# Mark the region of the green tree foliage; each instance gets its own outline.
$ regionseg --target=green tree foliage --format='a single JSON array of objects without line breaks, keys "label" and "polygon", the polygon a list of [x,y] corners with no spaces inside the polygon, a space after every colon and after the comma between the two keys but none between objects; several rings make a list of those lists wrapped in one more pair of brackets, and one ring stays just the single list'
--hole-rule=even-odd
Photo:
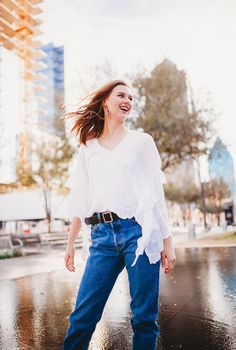
[{"label": "green tree foliage", "polygon": [[196,159],[199,155],[208,153],[207,141],[208,143],[212,131],[211,126],[211,122],[213,115],[213,111],[207,107],[196,109],[192,96],[187,88],[186,77],[185,72],[178,70],[174,64],[165,59],[161,64],[157,65],[152,71],[150,76],[144,75],[139,75],[133,80],[133,84],[136,89],[138,96],[139,104],[137,108],[139,116],[134,123],[134,127],[141,128],[152,135],[158,147],[162,159],[163,169],[176,165],[187,159]]},{"label": "green tree foliage", "polygon": [[175,202],[181,204],[186,203],[190,204],[191,203],[198,203],[200,199],[200,191],[195,185],[191,184],[190,185],[186,184],[185,186],[177,186],[173,183],[169,183],[165,185],[165,195],[168,200],[172,202]]},{"label": "green tree foliage", "polygon": [[182,217],[185,225],[187,217],[190,221],[192,216],[191,211],[191,204],[194,203],[199,206],[200,196],[201,198],[200,190],[198,187],[193,184],[177,185],[173,183],[169,183],[165,185],[165,197],[171,202],[178,203],[180,207],[182,212]]},{"label": "green tree foliage", "polygon": [[60,191],[64,189],[64,185],[68,174],[68,164],[72,157],[73,153],[73,149],[72,147],[66,138],[62,138],[54,137],[49,140],[48,137],[35,142],[34,145],[35,163],[34,178],[37,182],[37,183],[41,184],[46,188],[53,190]]},{"label": "green tree foliage", "polygon": [[228,199],[230,196],[230,191],[227,184],[226,184],[222,178],[218,178],[220,179],[215,179],[204,183],[204,192],[206,203],[206,212],[213,214],[216,214],[218,225],[220,225],[220,213],[224,211],[224,200]]},{"label": "green tree foliage", "polygon": [[60,138],[57,136],[48,135],[38,140],[34,140],[32,147],[32,159],[33,165],[24,167],[20,162],[17,167],[17,180],[15,183],[8,185],[0,186],[0,192],[6,192],[15,190],[19,190],[25,187],[35,188],[39,188],[43,191],[45,208],[49,226],[49,233],[51,229],[51,196],[52,192],[57,193],[67,193],[68,189],[64,186],[68,176],[68,166],[74,152],[74,148],[69,143],[65,135]]},{"label": "green tree foliage", "polygon": [[68,165],[72,157],[73,153],[73,149],[66,138],[62,138],[54,137],[50,139],[47,137],[34,144],[35,153],[35,168],[33,172],[35,181],[36,181],[39,187],[43,190],[45,203],[45,209],[49,225],[49,232],[51,225],[51,192],[57,192],[64,193],[67,191],[65,187],[65,183],[68,175]]}]

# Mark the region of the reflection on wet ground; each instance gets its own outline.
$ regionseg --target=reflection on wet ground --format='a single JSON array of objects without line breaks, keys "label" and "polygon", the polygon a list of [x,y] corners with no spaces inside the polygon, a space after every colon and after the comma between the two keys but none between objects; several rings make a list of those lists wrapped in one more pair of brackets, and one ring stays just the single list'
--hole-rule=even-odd
[{"label": "reflection on wet ground", "polygon": [[[190,350],[232,350],[236,348],[236,248],[228,247],[220,248],[176,248],[177,262],[175,270],[171,275],[167,276],[162,272],[159,305],[159,317],[160,339],[158,349],[163,350],[179,349]],[[0,314],[0,350],[25,350],[29,349],[38,350],[59,350],[68,326],[68,317],[73,308],[79,283],[83,270],[82,265],[75,274],[62,270],[40,274],[15,280],[7,280],[1,281],[0,295],[1,299]],[[123,271],[120,275],[105,308],[103,316],[94,333],[89,350],[131,350],[132,334],[130,322],[129,294],[126,271]]]}]

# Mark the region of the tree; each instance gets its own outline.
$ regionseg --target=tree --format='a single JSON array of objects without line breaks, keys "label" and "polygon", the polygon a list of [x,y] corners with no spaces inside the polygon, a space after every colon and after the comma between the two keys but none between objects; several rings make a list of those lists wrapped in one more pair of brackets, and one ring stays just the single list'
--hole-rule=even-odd
[{"label": "tree", "polygon": [[61,137],[65,137],[66,133],[65,126],[65,124],[61,117],[65,114],[64,101],[64,96],[61,91],[57,89],[56,91],[55,89],[55,116],[53,120],[53,127],[55,134]]},{"label": "tree", "polygon": [[220,179],[215,179],[204,183],[204,190],[206,201],[206,211],[209,213],[215,214],[217,219],[218,225],[220,225],[220,213],[224,211],[224,200],[230,197],[230,191],[227,184],[226,184],[222,178],[218,178]]},{"label": "tree", "polygon": [[65,183],[67,178],[68,172],[68,165],[72,157],[73,153],[73,149],[66,138],[62,138],[54,137],[50,139],[47,137],[34,144],[35,154],[35,161],[36,165],[33,171],[33,176],[38,185],[40,186],[43,191],[44,197],[45,209],[49,226],[49,233],[51,230],[51,194],[54,190],[54,192],[66,193]]},{"label": "tree", "polygon": [[195,185],[191,184],[187,184],[184,186],[177,186],[173,183],[169,183],[165,185],[165,195],[168,200],[172,202],[179,203],[182,209],[184,222],[185,222],[186,217],[185,213],[187,209],[186,204],[188,207],[188,211],[191,218],[191,206],[190,208],[191,203],[193,203],[198,204],[200,199],[200,192],[198,188]]},{"label": "tree", "polygon": [[52,192],[61,193],[67,193],[68,189],[64,186],[68,175],[68,166],[74,152],[74,148],[70,144],[65,135],[61,138],[48,134],[42,138],[33,142],[32,147],[32,164],[24,164],[19,162],[17,166],[17,179],[15,183],[7,185],[0,184],[0,192],[4,192],[21,189],[25,187],[30,188],[41,188],[43,192],[46,216],[48,221],[48,230],[51,231],[51,196]]},{"label": "tree", "polygon": [[25,167],[22,163],[18,162],[16,169],[17,183],[22,187],[32,187],[37,184],[34,178],[34,174],[32,170],[31,166]]},{"label": "tree", "polygon": [[161,154],[163,169],[176,165],[187,159],[196,159],[199,155],[208,153],[208,148],[207,143],[211,137],[212,131],[211,122],[214,115],[213,110],[208,107],[202,107],[197,109],[193,100],[193,96],[187,86],[187,81],[185,72],[177,69],[175,64],[165,59],[161,64],[157,65],[152,71],[150,76],[140,75],[133,79],[133,84],[137,92],[140,103],[138,108],[139,116],[134,123],[134,127],[141,128],[152,135],[158,146],[158,149]]}]

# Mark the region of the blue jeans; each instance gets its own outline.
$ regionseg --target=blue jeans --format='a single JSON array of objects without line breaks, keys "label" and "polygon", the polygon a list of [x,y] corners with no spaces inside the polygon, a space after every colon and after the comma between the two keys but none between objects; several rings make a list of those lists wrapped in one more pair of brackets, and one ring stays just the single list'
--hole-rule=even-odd
[{"label": "blue jeans", "polygon": [[103,310],[117,278],[121,271],[126,267],[128,274],[131,302],[130,306],[132,312],[131,323],[133,331],[133,350],[156,350],[159,332],[157,324],[158,310],[159,280],[160,260],[154,264],[150,264],[146,253],[139,256],[135,266],[131,267],[133,261],[135,257],[135,252],[137,245],[137,240],[142,234],[142,227],[133,218],[121,219],[116,220],[110,223],[100,223],[91,226],[91,236],[92,242],[89,249],[90,252],[81,281],[74,310],[70,316],[70,325],[63,346],[63,350],[88,350],[89,343],[97,323],[101,318]]}]

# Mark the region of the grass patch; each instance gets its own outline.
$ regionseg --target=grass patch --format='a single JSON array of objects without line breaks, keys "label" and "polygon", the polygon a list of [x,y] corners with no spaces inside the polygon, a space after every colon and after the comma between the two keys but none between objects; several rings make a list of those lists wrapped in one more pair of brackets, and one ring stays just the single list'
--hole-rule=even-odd
[{"label": "grass patch", "polygon": [[228,234],[226,233],[217,237],[214,237],[214,239],[219,240],[225,240],[236,241],[236,232],[232,232],[234,233],[228,233]]},{"label": "grass patch", "polygon": [[0,259],[2,259],[11,258],[12,256],[13,255],[7,252],[5,253],[1,253],[0,255]]},{"label": "grass patch", "polygon": [[15,257],[19,257],[23,255],[22,252],[18,251],[13,252],[12,254],[8,252],[0,253],[0,259],[5,259]]}]

